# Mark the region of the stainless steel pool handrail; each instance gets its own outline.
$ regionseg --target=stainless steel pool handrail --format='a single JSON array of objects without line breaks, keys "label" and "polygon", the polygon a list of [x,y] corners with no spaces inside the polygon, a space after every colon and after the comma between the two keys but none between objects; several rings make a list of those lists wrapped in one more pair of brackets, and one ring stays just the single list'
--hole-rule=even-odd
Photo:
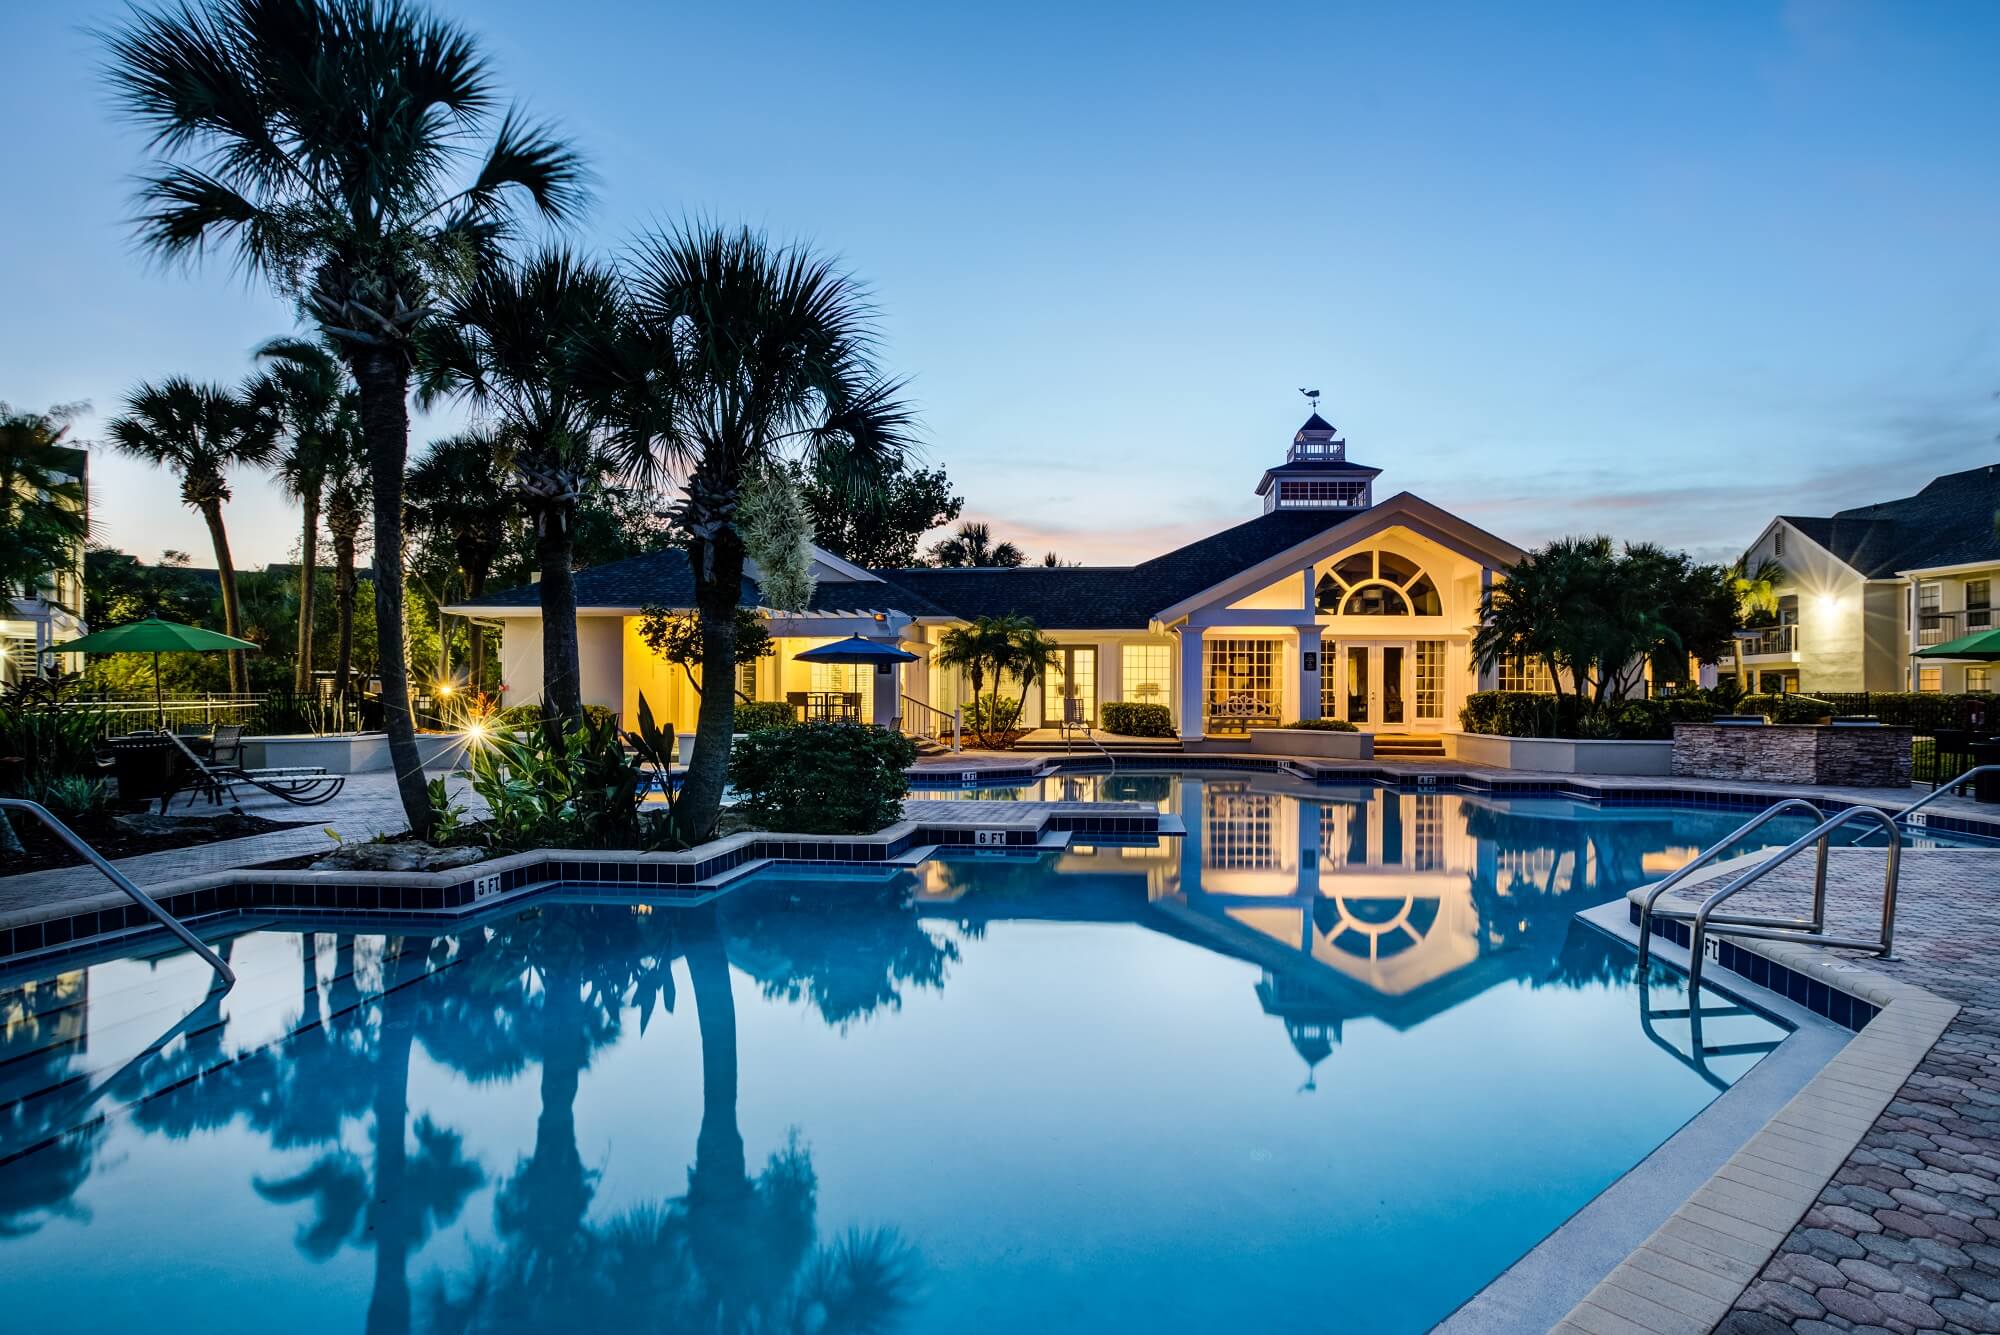
[{"label": "stainless steel pool handrail", "polygon": [[143,909],[175,935],[214,969],[230,987],[236,982],[236,975],[231,966],[197,937],[181,922],[162,907],[45,807],[31,800],[0,797],[0,810],[23,810],[35,816],[72,850],[87,861]]},{"label": "stainless steel pool handrail", "polygon": [[2000,772],[2000,764],[1989,763],[1976,766],[1952,779],[1937,785],[1925,796],[1893,813],[1893,819],[1899,826],[1905,824],[1908,818],[1930,804],[1953,792],[1965,783],[1982,775]]},{"label": "stainless steel pool handrail", "polygon": [[[1708,931],[1712,922],[1722,927],[1725,935],[1757,939],[1800,941],[1816,945],[1868,950],[1885,957],[1892,949],[1902,846],[1902,830],[1890,814],[1874,807],[1856,806],[1840,811],[1708,896],[1694,913],[1690,944],[1689,995],[1698,993]],[[1856,820],[1872,821],[1884,831],[1887,839],[1881,925],[1878,939],[1842,938],[1823,934],[1823,917],[1827,839],[1837,828]],[[1777,921],[1717,916],[1715,908],[1804,849],[1815,846],[1820,849],[1814,902],[1821,922],[1810,927],[1786,926]]]},{"label": "stainless steel pool handrail", "polygon": [[[1816,824],[1825,818],[1819,807],[1804,798],[1786,798],[1766,809],[1654,885],[1641,903],[1639,922],[1638,964],[1642,975],[1648,963],[1651,935],[1651,919],[1656,916],[1680,919],[1693,917],[1691,910],[1657,909],[1656,905],[1661,896],[1777,816],[1796,810],[1809,813]],[[1824,879],[1826,851],[1822,846],[1813,923],[1823,925],[1824,907]],[[1780,926],[1805,926],[1808,920],[1788,919],[1745,919],[1751,925]]]}]

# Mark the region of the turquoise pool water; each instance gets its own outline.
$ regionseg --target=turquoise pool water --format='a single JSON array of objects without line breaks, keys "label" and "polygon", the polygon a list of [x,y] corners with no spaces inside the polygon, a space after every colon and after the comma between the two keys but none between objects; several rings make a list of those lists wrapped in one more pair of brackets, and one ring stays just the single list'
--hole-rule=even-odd
[{"label": "turquoise pool water", "polygon": [[[1189,837],[1151,847],[1078,847],[1056,856],[938,861],[889,875],[763,874],[699,908],[558,897],[437,938],[261,926],[228,942],[242,984],[223,996],[185,953],[106,963],[0,989],[0,1285],[10,1329],[253,1331],[1008,1331],[1421,1330],[1445,1315],[1706,1105],[1758,1056],[1689,1060],[1684,1021],[1641,1019],[1686,1004],[1675,980],[1634,983],[1631,953],[1570,916],[1670,867],[1741,819],[1725,813],[1300,788],[1269,778],[1129,776],[1119,795],[1179,811]],[[1708,1044],[1768,1046],[1781,1028],[1751,1014],[1709,1023]]]}]

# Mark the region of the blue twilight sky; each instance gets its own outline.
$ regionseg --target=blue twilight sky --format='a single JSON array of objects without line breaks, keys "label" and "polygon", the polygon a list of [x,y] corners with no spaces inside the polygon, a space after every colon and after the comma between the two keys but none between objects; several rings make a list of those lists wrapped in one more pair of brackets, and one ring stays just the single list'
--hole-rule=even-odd
[{"label": "blue twilight sky", "polygon": [[[452,2],[439,6],[477,30],[509,90],[574,135],[600,179],[583,242],[613,252],[639,227],[697,212],[835,250],[877,293],[890,363],[922,406],[930,454],[1003,537],[1089,561],[1130,561],[1257,512],[1252,486],[1304,415],[1296,386],[1319,387],[1355,458],[1384,468],[1383,490],[1409,489],[1521,543],[1591,530],[1732,554],[1776,511],[1815,513],[1911,490],[1934,473],[2000,459],[2000,79],[2000,6],[1975,2],[1064,5]],[[0,221],[0,397],[21,407],[88,399],[87,439],[135,381],[175,373],[234,381],[256,341],[289,328],[290,310],[214,262],[196,273],[160,272],[134,253],[122,222],[142,145],[107,106],[87,26],[117,19],[115,4],[1,4],[0,161],[13,198]],[[171,545],[207,561],[204,533],[162,476],[103,457],[96,462],[101,538],[150,559]],[[242,478],[229,517],[242,564],[287,558],[292,518],[262,479]],[[415,445],[451,424],[418,418]]]}]

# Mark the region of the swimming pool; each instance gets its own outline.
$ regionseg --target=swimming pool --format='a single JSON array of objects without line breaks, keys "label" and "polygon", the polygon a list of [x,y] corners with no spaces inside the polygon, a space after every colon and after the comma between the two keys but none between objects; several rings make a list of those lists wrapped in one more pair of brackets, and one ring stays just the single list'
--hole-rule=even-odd
[{"label": "swimming pool", "polygon": [[555,895],[435,939],[265,925],[228,942],[241,984],[223,996],[185,953],[99,964],[0,990],[0,1291],[18,1328],[353,1331],[1235,1329],[1272,1321],[1304,1329],[1419,1331],[1443,1317],[1702,1109],[1785,1033],[1756,1013],[1714,1019],[1704,1038],[1730,1054],[1690,1061],[1684,1020],[1641,1028],[1641,1012],[1686,1006],[1672,977],[1637,986],[1630,950],[1571,916],[1665,871],[1742,820],[1736,813],[1302,787],[1268,776],[1123,776],[1102,796],[1155,801],[1181,815],[1189,834],[1151,846],[1076,845],[1055,856],[947,859],[886,873],[762,872],[700,907]]}]

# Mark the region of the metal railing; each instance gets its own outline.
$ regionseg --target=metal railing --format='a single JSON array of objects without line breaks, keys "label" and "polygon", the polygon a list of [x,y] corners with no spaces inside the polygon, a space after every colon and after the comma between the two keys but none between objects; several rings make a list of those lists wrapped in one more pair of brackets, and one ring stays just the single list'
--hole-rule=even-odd
[{"label": "metal railing", "polygon": [[[1651,936],[1651,922],[1658,900],[1668,891],[1742,841],[1768,822],[1787,812],[1798,811],[1809,814],[1816,825],[1824,819],[1823,813],[1815,804],[1802,798],[1787,798],[1771,806],[1701,852],[1694,858],[1654,885],[1642,901],[1638,926],[1639,930],[1638,962],[1642,975],[1649,959]],[[1816,904],[1814,921],[1823,921],[1823,900]],[[1823,871],[1825,852],[1822,848],[1821,865]]]},{"label": "metal railing", "polygon": [[234,985],[237,977],[231,966],[128,878],[121,873],[78,835],[41,804],[25,799],[0,797],[0,811],[23,810],[36,817],[74,852],[85,859],[124,893],[217,971],[227,985]]},{"label": "metal railing", "polygon": [[1797,624],[1781,624],[1760,629],[1754,632],[1744,632],[1737,636],[1741,651],[1745,658],[1769,655],[1789,655],[1797,650]]},{"label": "metal railing", "polygon": [[1955,612],[1919,612],[1915,634],[1916,644],[1920,647],[1931,646],[1948,642],[1961,634],[1960,627],[1963,613]]},{"label": "metal railing", "polygon": [[901,696],[903,707],[899,728],[905,735],[932,740],[943,744],[948,738],[951,751],[957,754],[962,748],[962,718],[959,710],[946,711],[906,695]]}]

